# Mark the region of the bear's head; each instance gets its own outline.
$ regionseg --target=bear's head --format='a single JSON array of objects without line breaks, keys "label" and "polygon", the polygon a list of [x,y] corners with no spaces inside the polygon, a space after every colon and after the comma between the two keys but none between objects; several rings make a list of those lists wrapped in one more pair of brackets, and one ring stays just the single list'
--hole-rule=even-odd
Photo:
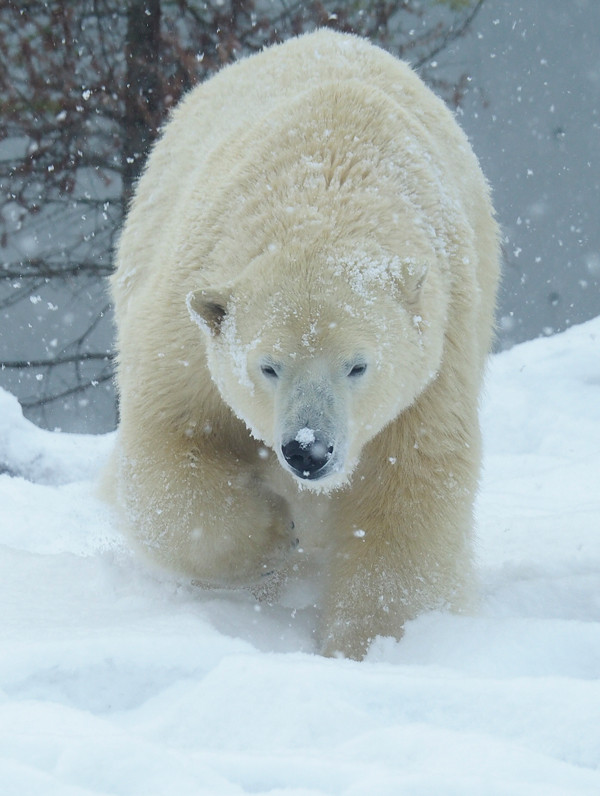
[{"label": "bear's head", "polygon": [[281,464],[301,485],[318,490],[329,490],[346,483],[360,457],[363,447],[410,405],[436,375],[441,361],[444,336],[447,292],[440,283],[444,276],[428,262],[393,255],[380,249],[369,251],[363,246],[351,250],[286,257],[270,252],[255,259],[231,285],[194,290],[186,297],[190,315],[204,333],[209,370],[221,396],[255,436],[275,451]]}]

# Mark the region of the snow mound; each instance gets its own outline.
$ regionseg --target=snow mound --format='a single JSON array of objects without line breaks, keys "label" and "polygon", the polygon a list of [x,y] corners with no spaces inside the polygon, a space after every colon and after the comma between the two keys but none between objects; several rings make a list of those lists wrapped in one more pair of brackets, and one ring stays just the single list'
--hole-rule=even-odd
[{"label": "snow mound", "polygon": [[471,618],[432,612],[409,624],[402,642],[378,638],[364,663],[324,659],[313,654],[313,609],[255,603],[247,593],[202,592],[143,566],[124,546],[109,510],[96,499],[94,480],[113,438],[43,432],[23,419],[15,399],[0,391],[0,633],[0,782],[3,796],[144,796],[165,795],[376,796],[518,796],[600,794],[600,318],[555,337],[529,342],[492,358],[483,409],[485,468],[477,510],[481,606]]},{"label": "snow mound", "polygon": [[94,477],[100,463],[106,459],[111,444],[112,434],[101,437],[79,434],[60,434],[41,429],[24,418],[17,398],[0,388],[0,473],[22,476],[35,483],[58,484]]}]

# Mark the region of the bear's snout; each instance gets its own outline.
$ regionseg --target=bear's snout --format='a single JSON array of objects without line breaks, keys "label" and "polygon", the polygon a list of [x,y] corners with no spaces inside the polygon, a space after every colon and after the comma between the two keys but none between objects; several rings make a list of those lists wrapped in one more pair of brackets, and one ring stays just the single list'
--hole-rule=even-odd
[{"label": "bear's snout", "polygon": [[327,466],[333,455],[333,446],[319,437],[312,429],[304,428],[298,432],[295,438],[281,445],[282,454],[289,467],[297,477],[310,480],[317,479],[325,475],[330,470]]}]

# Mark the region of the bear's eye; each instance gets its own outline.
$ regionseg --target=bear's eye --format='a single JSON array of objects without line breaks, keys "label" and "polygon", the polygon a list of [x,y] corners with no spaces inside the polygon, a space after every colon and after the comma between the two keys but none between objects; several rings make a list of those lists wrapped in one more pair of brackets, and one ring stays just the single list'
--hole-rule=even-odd
[{"label": "bear's eye", "polygon": [[364,375],[367,369],[367,364],[362,362],[356,364],[352,366],[348,373],[348,377],[352,378],[356,378],[360,377]]},{"label": "bear's eye", "polygon": [[267,378],[272,379],[278,379],[278,373],[274,366],[266,364],[261,366],[261,371],[263,375]]}]

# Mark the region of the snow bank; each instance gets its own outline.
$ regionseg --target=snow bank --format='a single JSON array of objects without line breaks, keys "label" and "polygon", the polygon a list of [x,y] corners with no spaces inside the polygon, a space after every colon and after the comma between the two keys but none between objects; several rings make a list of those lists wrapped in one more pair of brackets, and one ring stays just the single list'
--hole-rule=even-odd
[{"label": "snow bank", "polygon": [[115,529],[113,516],[94,496],[93,476],[108,453],[111,438],[54,434],[36,428],[23,419],[15,399],[0,391],[0,638],[0,779],[2,796],[114,796],[269,794],[273,796],[395,796],[600,794],[600,318],[561,335],[525,344],[492,359],[484,408],[485,471],[477,509],[482,600],[476,616],[462,618],[435,612],[409,624],[404,640],[378,639],[364,663],[323,659],[313,654],[314,609],[259,605],[244,593],[201,592],[146,568],[132,557]]},{"label": "snow bank", "polygon": [[38,428],[23,417],[17,398],[0,388],[0,473],[22,476],[35,483],[56,484],[66,483],[87,478],[93,478],[98,469],[100,461],[106,459],[112,440],[112,435],[108,434],[103,437],[79,434],[58,434]]}]

